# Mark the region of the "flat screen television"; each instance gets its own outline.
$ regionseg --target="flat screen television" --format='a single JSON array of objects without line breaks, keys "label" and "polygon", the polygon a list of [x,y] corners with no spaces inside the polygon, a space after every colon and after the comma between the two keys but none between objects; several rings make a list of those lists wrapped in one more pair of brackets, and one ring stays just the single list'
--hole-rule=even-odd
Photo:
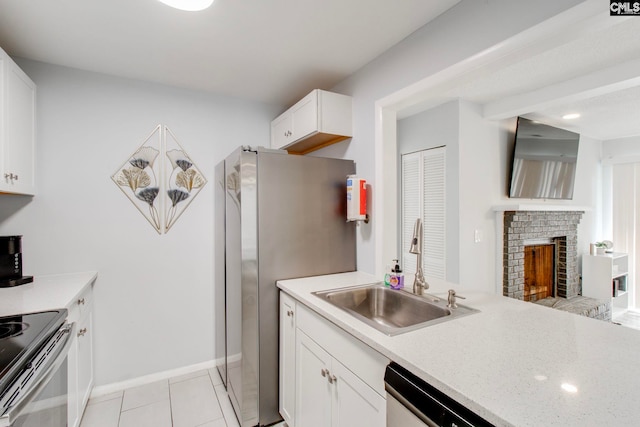
[{"label": "flat screen television", "polygon": [[579,134],[520,117],[517,123],[509,197],[514,198],[541,199],[560,199],[571,200],[573,196],[579,141]]}]

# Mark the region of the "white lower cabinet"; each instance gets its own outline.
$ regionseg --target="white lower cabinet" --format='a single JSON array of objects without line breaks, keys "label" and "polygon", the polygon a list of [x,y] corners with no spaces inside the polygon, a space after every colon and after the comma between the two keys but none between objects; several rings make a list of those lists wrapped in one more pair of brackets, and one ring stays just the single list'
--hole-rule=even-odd
[{"label": "white lower cabinet", "polygon": [[92,344],[93,340],[92,309],[92,289],[90,285],[80,296],[67,307],[69,312],[68,322],[76,322],[75,334],[73,338],[67,359],[68,363],[68,427],[78,427],[90,395],[93,384],[93,357]]},{"label": "white lower cabinet", "polygon": [[296,350],[295,300],[283,293],[280,294],[279,349],[279,412],[288,426],[293,427],[295,414],[295,364]]},{"label": "white lower cabinet", "polygon": [[[283,301],[293,306],[289,310],[295,314],[294,328],[284,329],[285,334],[293,329],[295,336],[295,346],[283,346],[291,336],[282,335],[283,329],[281,324],[280,384],[281,414],[290,427],[383,427],[386,423],[386,404],[384,389],[384,371],[389,360],[366,345],[308,309],[301,304],[297,304],[285,294],[281,293],[281,322],[283,318],[282,313]],[[295,357],[294,367],[290,364],[282,364],[283,360],[292,361]],[[292,401],[296,403],[292,411],[287,407]],[[284,323],[290,323],[290,319],[286,319]],[[290,347],[294,347],[293,355]]]},{"label": "white lower cabinet", "polygon": [[297,354],[296,375],[296,415],[295,422],[296,426],[317,427],[331,426],[332,385],[329,382],[332,357],[303,332],[297,330],[296,341]]}]

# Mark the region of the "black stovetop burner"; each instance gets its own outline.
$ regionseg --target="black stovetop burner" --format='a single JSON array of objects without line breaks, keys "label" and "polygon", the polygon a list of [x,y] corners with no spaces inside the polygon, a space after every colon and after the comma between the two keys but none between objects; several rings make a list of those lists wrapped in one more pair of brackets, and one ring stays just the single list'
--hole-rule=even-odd
[{"label": "black stovetop burner", "polygon": [[59,310],[30,313],[13,316],[0,317],[0,395],[13,379],[31,359],[40,348],[64,323],[67,313],[66,309]]},{"label": "black stovetop burner", "polygon": [[12,321],[8,321],[4,323],[0,323],[0,340],[17,336],[23,333],[28,329],[30,325],[26,323],[22,322]]}]

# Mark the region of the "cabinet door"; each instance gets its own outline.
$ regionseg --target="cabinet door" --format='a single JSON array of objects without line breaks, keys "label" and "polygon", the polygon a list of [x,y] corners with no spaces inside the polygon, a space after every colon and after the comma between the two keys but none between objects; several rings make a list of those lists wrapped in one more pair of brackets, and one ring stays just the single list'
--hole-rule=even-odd
[{"label": "cabinet door", "polygon": [[78,356],[77,371],[79,416],[81,417],[89,397],[93,383],[93,365],[92,342],[92,313],[88,312],[80,325],[78,340]]},{"label": "cabinet door", "polygon": [[1,165],[0,190],[8,192],[33,195],[35,191],[35,99],[36,86],[29,78],[7,55],[2,52],[2,77],[4,82],[3,100],[3,119],[0,123],[2,159]]},{"label": "cabinet door", "polygon": [[295,420],[297,426],[304,427],[326,427],[331,425],[331,393],[333,385],[329,383],[327,375],[330,375],[331,359],[330,355],[299,329],[296,334],[296,397]]},{"label": "cabinet door", "polygon": [[289,427],[295,427],[295,347],[296,343],[295,338],[296,331],[295,316],[295,301],[290,297],[280,291],[280,303],[279,364],[279,412]]},{"label": "cabinet door", "polygon": [[292,116],[290,111],[280,116],[271,123],[271,148],[279,149],[287,145],[293,141],[293,137]]},{"label": "cabinet door", "polygon": [[334,389],[332,405],[332,427],[384,427],[386,424],[386,400],[338,361],[334,359],[332,362],[332,367],[331,374],[337,378],[333,385]]},{"label": "cabinet door", "polygon": [[293,137],[293,141],[298,140],[308,135],[318,131],[318,91],[314,90],[304,98],[291,108],[292,115]]}]

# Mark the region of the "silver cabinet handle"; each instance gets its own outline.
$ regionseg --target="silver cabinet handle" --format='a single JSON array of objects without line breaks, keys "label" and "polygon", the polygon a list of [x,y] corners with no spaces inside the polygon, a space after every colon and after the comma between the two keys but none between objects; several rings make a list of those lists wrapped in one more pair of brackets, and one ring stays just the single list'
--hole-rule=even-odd
[{"label": "silver cabinet handle", "polygon": [[18,180],[18,176],[17,174],[9,173],[5,173],[5,175],[4,175],[6,180],[14,181],[15,179],[16,181]]},{"label": "silver cabinet handle", "polygon": [[77,334],[78,337],[84,336],[87,332],[87,328],[86,327],[81,329],[80,329]]},{"label": "silver cabinet handle", "polygon": [[293,317],[294,313],[292,310],[288,310],[287,312],[287,316],[289,317]]},{"label": "silver cabinet handle", "polygon": [[336,383],[337,381],[337,379],[335,375],[331,374],[329,370],[325,368],[321,369],[321,375],[322,377],[326,377],[329,383],[332,384]]},{"label": "silver cabinet handle", "polygon": [[83,298],[79,299],[77,301],[78,306],[79,305],[84,305],[85,303],[85,299]]}]

